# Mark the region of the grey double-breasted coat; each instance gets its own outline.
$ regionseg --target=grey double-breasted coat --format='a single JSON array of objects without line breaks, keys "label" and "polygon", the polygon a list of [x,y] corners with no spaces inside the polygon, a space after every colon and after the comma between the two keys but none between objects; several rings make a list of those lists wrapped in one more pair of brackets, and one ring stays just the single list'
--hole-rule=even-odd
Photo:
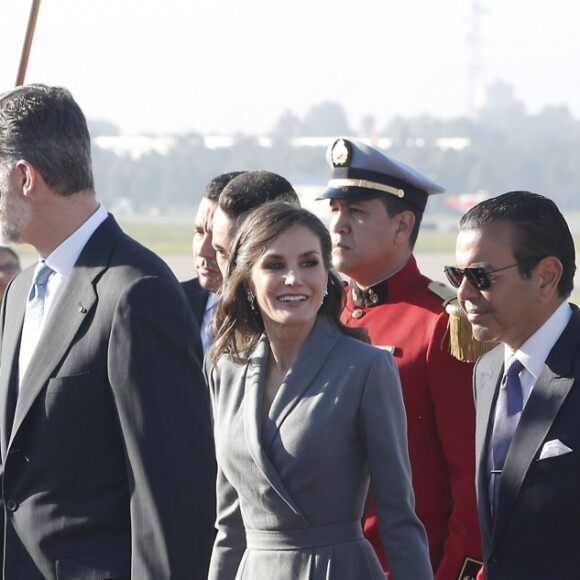
[{"label": "grey double-breasted coat", "polygon": [[218,466],[218,534],[213,552],[209,580],[354,580],[384,580],[384,574],[371,546],[362,536],[361,522],[370,479],[377,506],[383,540],[388,550],[394,580],[418,580],[432,577],[424,530],[415,513],[406,438],[406,421],[397,369],[389,353],[339,333],[339,329],[321,315],[272,403],[267,419],[262,420],[262,401],[269,346],[265,334],[246,365],[235,365],[223,356],[207,375],[212,397]]}]

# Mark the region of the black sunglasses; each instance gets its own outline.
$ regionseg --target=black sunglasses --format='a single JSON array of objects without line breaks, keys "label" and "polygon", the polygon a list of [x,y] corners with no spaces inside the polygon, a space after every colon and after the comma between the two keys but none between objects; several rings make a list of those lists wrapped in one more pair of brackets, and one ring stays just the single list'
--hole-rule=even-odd
[{"label": "black sunglasses", "polygon": [[478,289],[483,290],[490,288],[492,282],[490,275],[519,265],[534,260],[540,261],[542,258],[534,257],[529,258],[501,268],[493,270],[488,270],[484,267],[469,267],[462,269],[452,266],[444,266],[444,272],[449,282],[453,287],[458,288],[461,284],[464,278],[467,278],[468,282]]}]

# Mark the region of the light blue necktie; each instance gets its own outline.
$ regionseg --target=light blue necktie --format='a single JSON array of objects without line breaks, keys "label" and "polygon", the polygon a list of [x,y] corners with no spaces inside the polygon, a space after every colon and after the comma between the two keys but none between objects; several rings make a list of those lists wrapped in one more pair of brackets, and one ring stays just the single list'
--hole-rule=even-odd
[{"label": "light blue necktie", "polygon": [[54,271],[42,260],[37,267],[33,279],[33,283],[26,306],[25,316],[19,355],[19,385],[20,385],[36,348],[39,339],[41,334],[43,317],[44,313],[47,283],[51,275]]},{"label": "light blue necktie", "polygon": [[48,280],[51,275],[54,271],[43,261],[37,270],[34,282],[30,292],[26,308],[26,318],[31,324],[31,328],[36,329],[36,336],[37,340],[40,332],[41,324],[44,312],[44,306]]}]

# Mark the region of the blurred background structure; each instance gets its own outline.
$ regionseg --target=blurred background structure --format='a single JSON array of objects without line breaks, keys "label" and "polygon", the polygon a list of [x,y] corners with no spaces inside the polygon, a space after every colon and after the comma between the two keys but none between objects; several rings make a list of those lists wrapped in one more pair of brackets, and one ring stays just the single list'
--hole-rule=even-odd
[{"label": "blurred background structure", "polygon": [[[266,169],[284,175],[297,187],[305,206],[325,217],[325,204],[312,201],[331,174],[325,160],[325,148],[339,135],[363,138],[447,186],[447,193],[431,200],[425,218],[425,231],[452,232],[460,215],[476,201],[513,189],[529,189],[552,197],[564,211],[574,231],[580,231],[580,69],[577,65],[580,55],[580,3],[570,0],[464,0],[392,2],[369,0],[277,3],[270,0],[218,0],[202,3],[179,0],[100,0],[94,3],[75,0],[43,0],[39,13],[25,81],[68,86],[90,121],[98,196],[122,220],[192,224],[203,186],[215,175],[234,170]],[[3,32],[0,36],[0,91],[14,85],[31,5],[26,0],[6,0],[0,7]]]}]

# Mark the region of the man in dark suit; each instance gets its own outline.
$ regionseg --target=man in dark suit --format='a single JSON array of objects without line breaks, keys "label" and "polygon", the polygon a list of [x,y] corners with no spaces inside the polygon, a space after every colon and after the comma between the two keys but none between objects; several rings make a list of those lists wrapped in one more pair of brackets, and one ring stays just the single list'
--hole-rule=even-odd
[{"label": "man in dark suit", "polygon": [[8,287],[1,313],[0,414],[0,449],[4,524],[2,528],[3,578],[66,578],[205,579],[214,532],[214,460],[207,392],[193,348],[198,330],[179,283],[163,261],[124,233],[96,199],[92,176],[89,133],[83,113],[66,89],[31,84],[0,95],[0,243],[31,243],[39,253],[39,264],[24,271]]},{"label": "man in dark suit", "polygon": [[214,308],[217,301],[217,293],[222,283],[222,276],[216,261],[216,252],[212,245],[212,227],[213,215],[217,207],[220,194],[226,185],[234,178],[245,172],[239,171],[222,174],[212,179],[206,186],[195,217],[195,229],[192,246],[194,260],[197,277],[181,283],[186,294],[196,320],[200,328],[201,343],[204,349],[197,352],[201,359],[211,342],[210,337],[207,331],[208,324],[212,321]]},{"label": "man in dark suit", "polygon": [[545,197],[527,192],[511,192],[485,201],[472,208],[460,221],[456,250],[456,267],[446,266],[447,277],[458,289],[458,298],[472,325],[474,337],[482,341],[500,341],[504,343],[479,359],[474,372],[474,383],[477,406],[476,417],[477,488],[479,517],[483,541],[485,578],[489,580],[546,579],[570,580],[578,578],[580,573],[580,314],[577,307],[566,302],[572,291],[575,268],[574,242],[565,220],[554,203]]}]

